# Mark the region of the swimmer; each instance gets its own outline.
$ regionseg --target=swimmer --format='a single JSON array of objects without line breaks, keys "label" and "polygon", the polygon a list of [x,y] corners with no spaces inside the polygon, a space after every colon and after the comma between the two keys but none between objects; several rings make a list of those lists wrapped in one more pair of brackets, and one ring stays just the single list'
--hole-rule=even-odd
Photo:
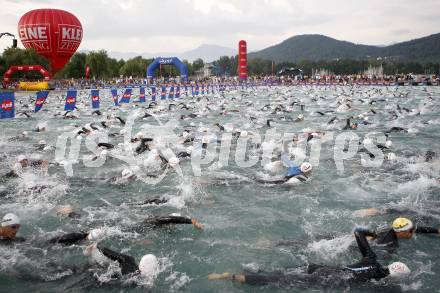
[{"label": "swimmer", "polygon": [[21,167],[22,168],[26,168],[30,167],[34,168],[38,168],[44,171],[47,171],[49,164],[49,162],[45,160],[32,160],[28,159],[25,155],[20,155],[17,157],[17,161]]},{"label": "swimmer", "polygon": [[230,280],[257,286],[261,286],[269,284],[290,287],[304,287],[317,286],[320,288],[326,288],[330,287],[334,288],[347,287],[353,284],[357,284],[366,282],[370,280],[379,280],[387,277],[396,278],[402,278],[406,276],[410,273],[410,269],[404,264],[400,262],[395,262],[385,267],[377,261],[377,257],[370,247],[366,238],[370,234],[363,228],[357,227],[354,232],[357,244],[362,256],[361,260],[354,264],[346,266],[331,266],[310,264],[306,267],[302,267],[291,270],[271,272],[246,273],[237,275],[226,272],[222,274],[210,274],[207,279],[214,280]]},{"label": "swimmer", "polygon": [[44,172],[47,172],[49,166],[49,162],[45,160],[30,160],[24,155],[19,155],[16,160],[16,162],[13,168],[9,172],[2,176],[3,181],[4,179],[17,178],[22,171],[30,167],[34,168],[39,169]]},{"label": "swimmer", "polygon": [[12,213],[8,213],[3,217],[1,221],[0,234],[0,244],[8,244],[12,242],[21,242],[25,241],[25,239],[21,237],[16,236],[20,228],[20,219],[16,215]]},{"label": "swimmer", "polygon": [[77,219],[81,217],[81,213],[74,211],[74,209],[69,203],[68,205],[60,206],[57,210],[57,215],[61,216],[65,216],[73,219]]},{"label": "swimmer", "polygon": [[142,233],[151,228],[156,228],[180,224],[189,224],[193,225],[197,229],[202,230],[203,226],[197,219],[188,217],[181,216],[180,214],[173,214],[166,216],[150,217],[140,223],[140,224],[136,225],[133,230],[139,233]]},{"label": "swimmer", "polygon": [[298,117],[293,121],[296,122],[303,122],[304,120],[304,115],[303,114],[299,114]]},{"label": "swimmer", "polygon": [[40,140],[38,143],[38,144],[35,145],[36,149],[34,150],[39,151],[48,151],[53,149],[53,147],[47,144],[48,143],[44,140]]},{"label": "swimmer", "polygon": [[[83,254],[99,265],[93,267],[93,262],[77,267],[68,267],[62,268],[64,272],[66,269],[74,273],[55,278],[58,280],[62,280],[67,288],[75,288],[76,290],[87,291],[98,287],[100,288],[107,287],[112,290],[116,287],[130,287],[138,285],[133,280],[134,277],[140,277],[144,280],[148,280],[148,282],[153,282],[159,272],[159,263],[157,257],[151,254],[144,255],[138,265],[132,256],[116,252],[96,243],[93,243],[85,248]],[[103,268],[107,270],[107,266],[112,262],[117,262],[121,272],[115,271],[111,276],[111,280],[105,281],[100,280],[97,271]],[[47,279],[39,276],[35,276],[32,278],[47,282]],[[59,267],[54,275],[60,275]]]},{"label": "swimmer", "polygon": [[406,133],[409,131],[401,127],[392,127],[390,130],[386,131],[387,134],[395,132],[402,132]]},{"label": "swimmer", "polygon": [[346,124],[344,128],[342,129],[345,130],[356,130],[358,126],[357,123],[355,123],[351,124],[351,118],[347,118],[346,120]]},{"label": "swimmer", "polygon": [[311,176],[313,167],[309,162],[305,162],[298,166],[292,161],[288,158],[286,154],[283,153],[281,156],[281,161],[284,165],[288,167],[286,172],[283,177],[279,178],[264,180],[266,179],[257,178],[256,181],[260,183],[279,184],[283,183],[292,184],[300,182],[304,182],[309,181]]},{"label": "swimmer", "polygon": [[56,244],[69,245],[77,244],[85,240],[88,240],[92,242],[97,242],[103,239],[106,235],[105,231],[101,229],[94,229],[88,232],[74,232],[65,234],[51,238],[51,239],[47,241],[52,244]]},{"label": "swimmer", "polygon": [[[440,234],[440,228],[428,227],[415,225],[409,218],[399,217],[394,220],[392,224],[392,228],[380,231],[369,231],[369,240],[372,240],[374,244],[388,247],[393,248],[397,248],[399,243],[399,239],[412,239],[415,233],[420,234]],[[357,211],[357,215],[367,216],[376,214],[377,209],[366,209]]]},{"label": "swimmer", "polygon": [[129,203],[129,205],[158,205],[166,203],[169,201],[168,199],[160,197],[154,197],[156,198],[149,199],[143,200],[145,201],[139,202]]},{"label": "swimmer", "polygon": [[13,137],[8,139],[9,142],[20,141],[24,141],[28,140],[28,133],[27,131],[23,131],[22,133],[17,136]]},{"label": "swimmer", "polygon": [[138,266],[135,261],[135,259],[131,256],[116,252],[100,245],[95,243],[90,245],[85,249],[84,254],[87,256],[91,256],[96,250],[103,254],[107,258],[113,261],[117,261],[121,269],[122,275],[135,274],[139,274],[146,277],[152,277],[158,273],[158,268],[159,264],[157,259],[154,255],[150,254],[144,255],[141,259]]},{"label": "swimmer", "polygon": [[135,151],[137,154],[141,154],[145,152],[146,151],[150,151],[150,145],[153,141],[153,138],[143,138],[143,137],[138,140],[140,142],[139,146],[135,149]]}]

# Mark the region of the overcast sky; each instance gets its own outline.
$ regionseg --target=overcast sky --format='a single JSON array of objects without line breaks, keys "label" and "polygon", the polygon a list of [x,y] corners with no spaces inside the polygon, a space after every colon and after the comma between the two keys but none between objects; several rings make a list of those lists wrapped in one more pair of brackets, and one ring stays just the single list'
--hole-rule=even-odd
[{"label": "overcast sky", "polygon": [[[17,34],[17,24],[21,16],[27,11],[38,8],[58,8],[73,12],[82,23],[84,34],[80,49],[105,49],[109,51],[132,52],[181,52],[192,49],[202,44],[214,44],[235,48],[239,39],[248,40],[248,51],[254,51],[278,43],[291,36],[303,34],[316,33],[357,43],[376,45],[388,44],[420,37],[440,32],[440,0],[370,0],[366,1],[352,0],[182,0],[36,0],[0,0],[0,30]],[[0,51],[11,44],[11,40],[4,37],[0,40]]]}]

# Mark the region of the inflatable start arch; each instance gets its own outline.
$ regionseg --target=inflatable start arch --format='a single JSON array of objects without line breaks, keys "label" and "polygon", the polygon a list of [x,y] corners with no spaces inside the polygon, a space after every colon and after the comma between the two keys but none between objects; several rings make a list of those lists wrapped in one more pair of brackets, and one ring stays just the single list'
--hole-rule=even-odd
[{"label": "inflatable start arch", "polygon": [[154,62],[150,64],[147,69],[147,78],[153,78],[154,76],[154,71],[161,65],[173,65],[179,69],[180,75],[181,78],[186,79],[188,78],[188,70],[187,66],[180,61],[177,57],[170,57],[166,58],[160,57],[152,61]]},{"label": "inflatable start arch", "polygon": [[43,67],[39,65],[20,65],[16,66],[11,66],[5,73],[3,79],[5,82],[9,82],[12,74],[16,72],[20,72],[37,71],[41,73],[44,78],[45,82],[46,81],[50,80],[50,73]]}]

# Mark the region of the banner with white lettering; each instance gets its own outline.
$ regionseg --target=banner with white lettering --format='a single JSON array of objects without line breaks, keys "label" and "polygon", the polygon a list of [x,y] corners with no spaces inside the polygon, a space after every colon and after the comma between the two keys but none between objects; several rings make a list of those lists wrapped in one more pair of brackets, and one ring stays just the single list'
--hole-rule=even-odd
[{"label": "banner with white lettering", "polygon": [[139,101],[142,103],[145,103],[146,102],[145,89],[144,87],[140,87],[139,91],[140,93],[139,97]]},{"label": "banner with white lettering", "polygon": [[111,93],[114,103],[115,106],[119,106],[119,100],[117,90],[116,88],[112,88],[111,91]]},{"label": "banner with white lettering", "polygon": [[161,88],[161,93],[160,97],[161,95],[161,100],[165,100],[166,98],[166,86],[163,85]]},{"label": "banner with white lettering", "polygon": [[15,99],[14,92],[1,92],[0,95],[0,107],[1,105],[0,112],[0,119],[14,118],[15,116]]},{"label": "banner with white lettering", "polygon": [[129,103],[130,101],[131,96],[132,94],[132,90],[131,88],[127,88],[124,93],[120,101],[120,103]]},{"label": "banner with white lettering", "polygon": [[156,88],[157,87],[153,86],[151,88],[152,101],[156,101],[156,94],[157,96]]},{"label": "banner with white lettering", "polygon": [[174,85],[171,85],[170,87],[169,96],[168,94],[168,99],[174,99]]},{"label": "banner with white lettering", "polygon": [[100,103],[99,90],[95,89],[92,89],[91,91],[92,107],[94,109],[98,109],[100,107]]},{"label": "banner with white lettering", "polygon": [[76,103],[77,91],[75,90],[68,90],[67,93],[65,103],[64,111],[72,111],[75,109]]},{"label": "banner with white lettering", "polygon": [[42,109],[43,105],[48,97],[49,91],[39,91],[38,93],[37,91],[35,106],[35,113],[40,111]]}]

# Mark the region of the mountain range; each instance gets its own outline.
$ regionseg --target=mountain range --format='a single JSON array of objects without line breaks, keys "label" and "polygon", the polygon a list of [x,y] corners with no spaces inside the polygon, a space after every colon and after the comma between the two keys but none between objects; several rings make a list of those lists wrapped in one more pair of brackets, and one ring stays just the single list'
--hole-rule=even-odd
[{"label": "mountain range", "polygon": [[116,52],[112,51],[108,52],[109,56],[116,59],[122,59],[126,60],[137,56],[141,56],[144,58],[165,57],[174,56],[178,57],[182,60],[187,60],[191,62],[199,58],[203,59],[206,62],[211,62],[218,59],[222,56],[235,56],[238,50],[230,48],[216,45],[203,44],[198,47],[192,50],[187,51],[182,53],[162,52],[152,53],[120,52]]},{"label": "mountain range", "polygon": [[419,62],[423,63],[432,62],[436,62],[440,63],[440,33],[405,42],[397,43],[387,46],[376,46],[357,44],[345,41],[338,40],[322,35],[301,35],[292,37],[278,44],[253,53],[248,53],[248,59],[252,59],[259,58],[267,60],[272,60],[276,62],[298,62],[302,60],[316,61],[323,60],[347,59],[364,60],[374,58]]},{"label": "mountain range", "polygon": [[[327,36],[316,34],[300,35],[289,38],[280,43],[255,52],[250,52],[247,59],[254,59],[258,58],[268,60],[272,60],[278,63],[283,62],[292,62],[297,63],[302,60],[317,61],[328,61],[340,59],[349,59],[360,60],[375,59],[409,61],[425,63],[431,62],[440,63],[440,33],[404,42],[377,46],[357,44],[351,42],[338,40]],[[109,51],[108,55],[113,58],[126,60],[138,56],[146,58],[177,56],[182,60],[187,60],[191,62],[199,58],[203,59],[206,62],[211,62],[218,59],[222,56],[233,56],[237,55],[237,49],[221,46],[209,44],[203,44],[196,48],[182,53],[162,52],[153,53],[123,52]]]}]

